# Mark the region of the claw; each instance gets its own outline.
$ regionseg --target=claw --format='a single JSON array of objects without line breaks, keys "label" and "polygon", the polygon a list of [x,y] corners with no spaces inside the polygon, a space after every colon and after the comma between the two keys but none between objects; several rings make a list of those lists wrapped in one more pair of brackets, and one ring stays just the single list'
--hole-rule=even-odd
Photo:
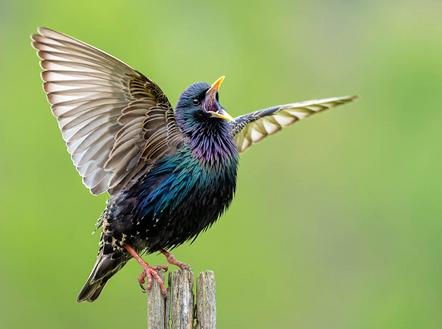
[{"label": "claw", "polygon": [[140,275],[138,279],[139,284],[143,292],[145,292],[144,284],[145,284],[146,273],[144,270]]}]

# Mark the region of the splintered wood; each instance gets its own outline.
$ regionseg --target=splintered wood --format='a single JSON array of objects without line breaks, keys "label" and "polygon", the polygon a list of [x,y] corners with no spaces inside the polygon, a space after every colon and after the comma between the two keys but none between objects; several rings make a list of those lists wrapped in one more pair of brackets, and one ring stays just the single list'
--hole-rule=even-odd
[{"label": "splintered wood", "polygon": [[[169,286],[167,298],[162,295],[158,284],[154,281],[152,289],[148,295],[148,329],[216,329],[216,290],[214,273],[210,271],[201,272],[198,277],[196,284],[196,295],[193,291],[193,272],[185,270],[179,270],[168,274],[168,281]],[[159,275],[164,279],[164,272]]]}]

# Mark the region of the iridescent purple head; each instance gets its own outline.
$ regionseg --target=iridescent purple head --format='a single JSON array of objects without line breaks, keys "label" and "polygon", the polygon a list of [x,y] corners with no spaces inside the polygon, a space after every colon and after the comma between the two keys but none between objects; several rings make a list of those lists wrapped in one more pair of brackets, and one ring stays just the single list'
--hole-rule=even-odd
[{"label": "iridescent purple head", "polygon": [[226,123],[232,120],[232,118],[223,108],[219,102],[219,98],[218,91],[224,79],[223,75],[211,85],[204,82],[195,83],[188,87],[181,95],[176,107],[175,115],[178,124],[184,133],[190,133],[201,128],[205,129],[201,126],[215,126],[228,124]]}]

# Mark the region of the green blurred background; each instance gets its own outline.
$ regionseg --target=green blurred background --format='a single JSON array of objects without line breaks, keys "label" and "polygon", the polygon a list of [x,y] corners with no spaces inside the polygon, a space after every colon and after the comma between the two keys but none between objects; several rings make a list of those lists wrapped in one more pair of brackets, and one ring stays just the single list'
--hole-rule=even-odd
[{"label": "green blurred background", "polygon": [[[145,298],[135,281],[140,269],[133,261],[113,279],[95,304],[77,304],[75,299],[94,262],[99,234],[90,236],[107,196],[91,197],[72,165],[41,88],[37,58],[28,38],[41,24],[74,36],[121,58],[157,82],[175,105],[180,92],[193,81],[212,81],[224,73],[227,77],[221,92],[221,101],[233,116],[283,102],[350,94],[360,95],[359,101],[304,121],[268,139],[246,152],[241,160],[238,190],[232,207],[218,223],[194,243],[174,250],[178,258],[193,265],[195,272],[212,268],[218,280],[218,328],[442,328],[442,231],[441,204],[442,40],[442,3],[438,1],[241,1],[81,1],[0,1],[0,220],[0,328],[145,328]],[[156,264],[164,261],[158,255],[147,258]]]}]

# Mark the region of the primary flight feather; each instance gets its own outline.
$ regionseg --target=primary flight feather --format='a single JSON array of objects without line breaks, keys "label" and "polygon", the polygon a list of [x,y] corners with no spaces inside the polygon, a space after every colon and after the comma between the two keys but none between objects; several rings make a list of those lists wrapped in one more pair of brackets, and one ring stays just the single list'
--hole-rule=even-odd
[{"label": "primary flight feather", "polygon": [[184,269],[188,266],[176,260],[168,250],[196,236],[215,222],[232,201],[235,189],[239,154],[264,138],[304,118],[332,107],[352,101],[355,97],[345,96],[280,105],[232,118],[219,103],[218,92],[224,77],[219,78],[211,85],[204,83],[194,83],[182,93],[174,110],[161,89],[150,79],[109,54],[66,35],[46,28],[41,28],[32,37],[32,43],[40,58],[45,92],[73,162],[85,185],[93,194],[109,193],[110,197],[100,220],[102,231],[97,259],[89,277],[78,297],[78,301],[93,301],[98,297],[107,281],[133,257],[143,266],[140,285],[147,277],[149,290],[153,279],[158,281],[164,293],[164,285],[157,272],[161,267],[150,265],[138,255],[144,252],[151,253],[159,251],[165,255],[168,262]]}]

